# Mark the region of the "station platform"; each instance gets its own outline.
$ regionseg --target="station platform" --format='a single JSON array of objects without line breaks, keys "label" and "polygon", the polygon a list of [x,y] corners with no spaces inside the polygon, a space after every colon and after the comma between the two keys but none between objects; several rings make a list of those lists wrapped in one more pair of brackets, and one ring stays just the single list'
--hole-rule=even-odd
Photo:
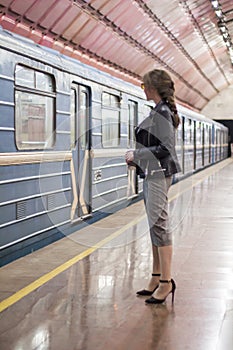
[{"label": "station platform", "polygon": [[221,162],[181,181],[172,186],[169,195],[171,222],[174,238],[173,275],[177,285],[173,307],[170,294],[165,303],[160,305],[147,305],[144,297],[136,297],[136,291],[146,287],[151,274],[152,260],[150,239],[143,201],[139,201],[91,225],[87,225],[73,234],[42,249],[0,268],[0,349],[5,350],[168,350],[233,350],[233,159],[229,158]]}]

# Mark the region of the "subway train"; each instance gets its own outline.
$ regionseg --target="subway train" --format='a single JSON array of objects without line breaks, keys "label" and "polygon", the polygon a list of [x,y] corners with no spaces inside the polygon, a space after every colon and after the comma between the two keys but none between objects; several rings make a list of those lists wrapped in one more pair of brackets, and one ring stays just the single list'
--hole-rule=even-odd
[{"label": "subway train", "polygon": [[[82,223],[108,214],[139,197],[142,191],[142,181],[136,177],[135,168],[127,168],[124,158],[126,149],[134,147],[134,128],[151,110],[152,104],[145,100],[144,93],[139,87],[112,76],[48,48],[39,45],[30,40],[0,28],[0,250],[1,266],[15,259],[78,229]],[[228,157],[228,128],[182,106],[178,106],[181,123],[177,132],[177,151],[182,170],[173,180],[181,181],[184,177]]]}]

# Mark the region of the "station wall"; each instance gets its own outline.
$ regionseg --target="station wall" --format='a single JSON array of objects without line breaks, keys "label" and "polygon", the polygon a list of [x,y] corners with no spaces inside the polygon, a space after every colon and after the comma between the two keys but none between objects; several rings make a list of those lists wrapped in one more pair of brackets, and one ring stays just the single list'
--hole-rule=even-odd
[{"label": "station wall", "polygon": [[216,96],[205,106],[201,112],[203,114],[207,117],[208,117],[215,120],[233,120],[233,84],[226,89],[223,90]]}]

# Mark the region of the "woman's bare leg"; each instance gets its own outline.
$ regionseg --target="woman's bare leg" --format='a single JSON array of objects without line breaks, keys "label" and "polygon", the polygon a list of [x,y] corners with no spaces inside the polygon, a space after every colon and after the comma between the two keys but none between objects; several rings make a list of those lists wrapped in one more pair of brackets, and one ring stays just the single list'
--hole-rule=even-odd
[{"label": "woman's bare leg", "polygon": [[[158,247],[158,254],[159,258],[161,275],[160,278],[162,280],[171,280],[171,275],[172,255],[173,249],[172,244],[168,246]],[[161,299],[165,298],[171,289],[171,284],[169,283],[162,283],[158,286],[160,287],[155,291],[154,296],[156,298]]]},{"label": "woman's bare leg", "polygon": [[[152,244],[153,261],[152,272],[154,274],[159,274],[161,273],[160,268],[160,261],[159,256],[158,247]],[[160,276],[151,276],[151,278],[147,288],[149,290],[154,290],[154,289],[159,283]]]}]

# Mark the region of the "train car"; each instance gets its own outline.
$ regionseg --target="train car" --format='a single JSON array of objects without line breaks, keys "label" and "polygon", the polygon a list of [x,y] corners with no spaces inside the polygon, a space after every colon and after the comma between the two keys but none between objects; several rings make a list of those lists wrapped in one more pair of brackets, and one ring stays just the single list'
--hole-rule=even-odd
[{"label": "train car", "polygon": [[[136,177],[134,169],[127,169],[124,159],[126,149],[134,147],[134,126],[148,114],[153,105],[146,101],[140,88],[54,51],[36,44],[30,40],[0,29],[0,215],[0,248],[1,266],[18,257],[53,241],[77,229],[83,221],[111,213],[116,207],[128,204],[134,198],[139,198],[142,191],[142,182]],[[182,122],[177,134],[177,151],[183,171],[175,177],[175,181],[227,157],[227,128],[179,105],[179,111]]]},{"label": "train car", "polygon": [[228,128],[200,114],[186,108],[182,106],[178,106],[178,110],[181,120],[181,127],[178,131],[177,144],[177,151],[182,169],[182,173],[178,174],[178,178],[182,178],[206,167],[228,157]]}]

